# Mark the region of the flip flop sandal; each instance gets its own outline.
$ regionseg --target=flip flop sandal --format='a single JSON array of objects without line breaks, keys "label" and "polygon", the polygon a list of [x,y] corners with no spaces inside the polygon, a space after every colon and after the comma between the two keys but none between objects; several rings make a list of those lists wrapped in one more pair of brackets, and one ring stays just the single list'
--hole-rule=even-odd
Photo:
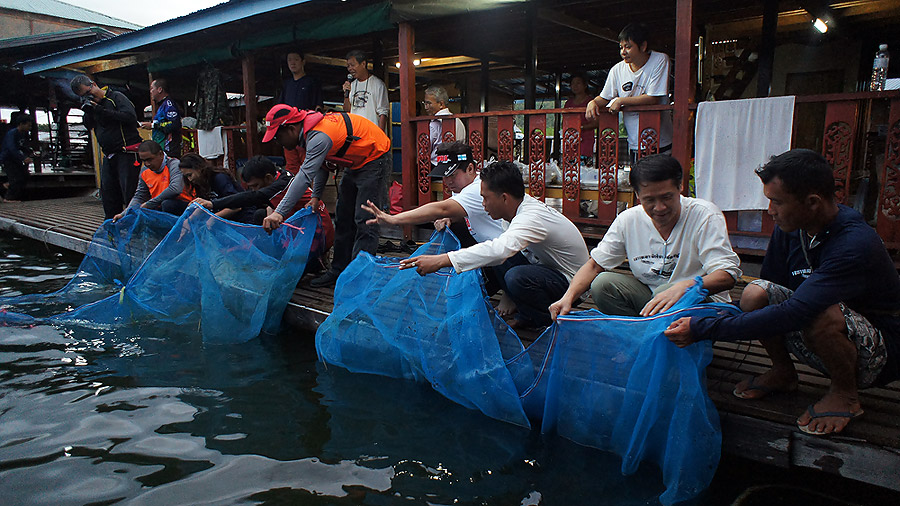
[{"label": "flip flop sandal", "polygon": [[[738,391],[736,385],[732,393],[736,397],[745,400],[752,400],[761,399],[773,393],[788,393],[796,391],[796,387],[792,389],[786,389],[770,387],[756,384],[757,377],[753,377],[750,381],[748,385],[744,390]],[[752,391],[757,391],[762,393],[761,395],[751,396],[746,394]]]},{"label": "flip flop sandal", "polygon": [[[861,408],[858,412],[840,411],[816,412],[812,404],[807,407],[807,412],[810,417],[810,421],[820,418],[832,417],[841,418],[847,418],[848,422],[863,415],[865,413]],[[818,436],[825,436],[833,434],[835,432],[822,432],[809,429],[809,422],[805,425],[797,424],[799,430],[807,434]]]}]

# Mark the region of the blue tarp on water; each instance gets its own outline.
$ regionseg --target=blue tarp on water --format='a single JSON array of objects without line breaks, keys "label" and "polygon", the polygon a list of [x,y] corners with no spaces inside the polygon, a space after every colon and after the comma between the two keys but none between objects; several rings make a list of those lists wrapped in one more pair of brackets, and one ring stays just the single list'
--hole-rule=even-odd
[{"label": "blue tarp on water", "polygon": [[[90,293],[106,294],[112,280],[128,281],[110,296],[52,316],[32,319],[34,323],[69,324],[98,328],[112,328],[143,323],[168,324],[182,332],[201,333],[206,342],[243,342],[260,334],[277,330],[284,310],[306,264],[319,217],[307,209],[297,213],[269,236],[260,226],[245,225],[220,218],[201,207],[193,204],[166,229],[164,238],[153,249],[152,244],[164,220],[154,221],[159,215],[131,211],[117,223],[106,222],[98,233],[78,274],[66,288],[49,297],[57,301],[73,296],[83,297],[83,289],[93,284],[96,288],[107,287]],[[28,323],[29,317],[15,312],[19,304],[41,300],[33,298],[0,299],[0,322],[15,324]],[[138,265],[138,259],[149,249],[153,250]],[[152,222],[151,226],[137,227],[132,224]]]},{"label": "blue tarp on water", "polygon": [[[422,277],[411,270],[397,270],[398,260],[361,255],[341,274],[335,293],[335,310],[317,332],[316,345],[321,361],[354,371],[426,381],[448,398],[498,419],[526,426],[531,422],[539,423],[543,432],[554,432],[577,443],[615,452],[622,457],[622,473],[632,474],[643,460],[654,462],[662,469],[666,490],[659,500],[666,505],[691,499],[708,487],[718,465],[721,443],[718,415],[706,392],[705,369],[712,357],[710,342],[703,342],[679,350],[661,332],[678,317],[738,312],[736,306],[700,303],[707,295],[698,282],[669,312],[647,318],[610,317],[593,310],[563,316],[525,350],[513,331],[497,317],[484,295],[479,271],[457,274],[450,268]],[[458,242],[447,232],[437,234],[413,255],[438,254],[458,248]]]}]

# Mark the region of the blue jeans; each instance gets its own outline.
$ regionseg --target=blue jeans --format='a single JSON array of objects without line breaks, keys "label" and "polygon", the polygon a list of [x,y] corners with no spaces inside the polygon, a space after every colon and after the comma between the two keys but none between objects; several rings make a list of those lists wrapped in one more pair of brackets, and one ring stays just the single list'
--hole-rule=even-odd
[{"label": "blue jeans", "polygon": [[508,269],[503,277],[504,290],[517,305],[517,319],[519,323],[530,327],[549,326],[552,322],[549,311],[549,306],[561,298],[568,288],[569,282],[563,274],[550,267],[537,264],[515,265]]}]

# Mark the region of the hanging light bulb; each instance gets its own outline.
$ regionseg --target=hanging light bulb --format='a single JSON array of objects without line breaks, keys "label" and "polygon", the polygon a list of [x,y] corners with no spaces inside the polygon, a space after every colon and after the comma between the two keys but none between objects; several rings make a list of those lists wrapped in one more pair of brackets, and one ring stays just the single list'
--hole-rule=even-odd
[{"label": "hanging light bulb", "polygon": [[819,32],[824,34],[828,29],[828,27],[825,21],[824,21],[820,18],[816,18],[814,22],[813,21],[813,25]]}]

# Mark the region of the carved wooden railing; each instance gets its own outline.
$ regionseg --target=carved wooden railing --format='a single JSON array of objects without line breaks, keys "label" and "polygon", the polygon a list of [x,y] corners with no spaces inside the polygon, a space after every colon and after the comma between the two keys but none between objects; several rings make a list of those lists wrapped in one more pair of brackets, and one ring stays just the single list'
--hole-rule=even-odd
[{"label": "carved wooden railing", "polygon": [[[443,141],[455,140],[455,118],[461,119],[466,126],[467,142],[472,146],[474,159],[480,165],[488,155],[488,118],[497,118],[495,157],[502,161],[513,161],[515,149],[515,116],[525,116],[524,145],[521,162],[528,165],[529,177],[528,192],[540,201],[550,197],[562,198],[562,212],[574,222],[591,225],[609,225],[616,216],[618,193],[617,173],[620,159],[618,115],[601,113],[595,137],[597,143],[594,164],[598,171],[598,186],[597,190],[582,188],[580,172],[581,121],[585,111],[578,109],[542,109],[501,111],[434,117],[418,117],[413,119],[416,143],[416,167],[404,167],[404,170],[414,170],[417,193],[416,202],[420,205],[433,200],[430,157],[430,122],[436,119],[441,121]],[[641,145],[638,157],[657,152],[661,114],[670,110],[672,106],[649,106],[631,109],[640,112]],[[561,187],[548,187],[545,178],[546,163],[549,157],[546,148],[548,114],[560,114],[560,156],[559,165],[562,176]],[[596,217],[581,216],[580,204],[583,199],[597,201]]]}]

